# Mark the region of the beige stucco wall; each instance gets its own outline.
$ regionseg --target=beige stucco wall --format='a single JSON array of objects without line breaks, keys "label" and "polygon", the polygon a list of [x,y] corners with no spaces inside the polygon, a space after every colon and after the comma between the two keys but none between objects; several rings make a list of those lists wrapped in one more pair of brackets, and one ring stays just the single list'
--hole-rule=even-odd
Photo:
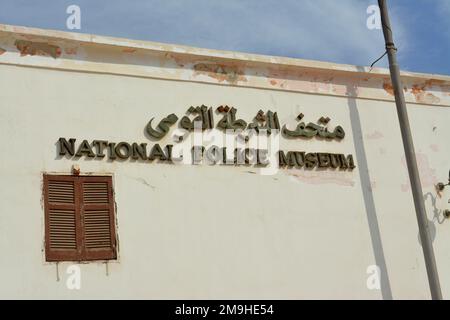
[{"label": "beige stucco wall", "polygon": [[[296,60],[219,52],[98,37],[2,26],[0,32],[0,137],[3,154],[0,161],[0,298],[244,298],[357,298],[366,299],[397,298],[430,298],[429,290],[395,108],[385,70],[368,71],[360,68]],[[311,122],[325,115],[344,127],[347,136],[340,142],[280,139],[281,149],[353,154],[357,167],[353,171],[343,172],[284,169],[273,175],[261,175],[256,167],[174,165],[159,163],[58,158],[56,144],[58,137],[153,143],[143,133],[149,118],[159,119],[173,112],[181,117],[189,106],[202,104],[215,107],[224,104],[235,106],[243,119],[252,119],[259,109],[277,111],[282,123],[290,123],[301,110]],[[68,263],[45,263],[42,192],[42,172],[68,173],[76,162],[83,173],[113,174],[117,207],[117,229],[119,241],[119,260],[107,264],[97,262],[81,265],[81,290],[69,290],[66,285]],[[450,135],[449,82],[444,78],[405,74],[408,105],[429,218],[437,211],[434,244],[444,297],[450,297],[450,281],[445,272],[449,265],[450,222],[442,220],[442,210],[449,207],[450,189],[438,198],[433,184],[447,180],[450,151],[448,140]],[[56,59],[43,52],[36,54],[21,51],[14,44],[17,39],[49,43],[62,49]],[[382,290],[370,290],[367,286],[367,267],[377,265],[388,272],[381,275]],[[170,142],[168,137],[161,140],[161,146]]]}]

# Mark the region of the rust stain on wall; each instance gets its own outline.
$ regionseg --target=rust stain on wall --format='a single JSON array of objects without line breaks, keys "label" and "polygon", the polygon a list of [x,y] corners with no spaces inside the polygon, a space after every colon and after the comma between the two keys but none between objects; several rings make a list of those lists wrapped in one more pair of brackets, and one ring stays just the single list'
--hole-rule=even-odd
[{"label": "rust stain on wall", "polygon": [[216,63],[196,63],[193,67],[197,75],[200,74],[206,75],[217,80],[220,83],[225,81],[232,84],[235,84],[239,82],[246,82],[247,80],[244,75],[244,71],[238,67],[235,66]]},{"label": "rust stain on wall", "polygon": [[425,89],[425,85],[420,86],[418,85],[413,85],[412,90],[411,88],[411,93],[414,95],[418,95],[423,93]]},{"label": "rust stain on wall", "polygon": [[[285,79],[290,79],[294,78],[295,80],[296,76],[294,72],[291,70],[281,67],[280,68],[268,67],[267,70],[267,74],[266,76],[270,78]],[[301,77],[301,75],[297,75],[297,77]]]},{"label": "rust stain on wall", "polygon": [[137,51],[137,49],[131,48],[126,48],[122,50],[122,52],[127,53],[133,53]]},{"label": "rust stain on wall", "polygon": [[54,58],[58,58],[61,54],[61,48],[55,45],[51,45],[47,43],[35,42],[24,40],[16,40],[15,45],[19,51],[21,56],[31,55],[32,56],[36,55],[43,56],[50,56]]},{"label": "rust stain on wall", "polygon": [[442,89],[449,90],[450,88],[450,86],[446,81],[437,79],[430,79],[426,81],[425,82],[426,87],[438,86],[442,88]]}]

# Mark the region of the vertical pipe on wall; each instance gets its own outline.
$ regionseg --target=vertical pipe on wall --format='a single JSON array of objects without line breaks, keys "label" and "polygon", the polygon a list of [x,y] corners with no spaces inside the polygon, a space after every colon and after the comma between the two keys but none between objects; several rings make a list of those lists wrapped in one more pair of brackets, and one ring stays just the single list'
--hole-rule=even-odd
[{"label": "vertical pipe on wall", "polygon": [[391,79],[395,95],[395,99],[402,137],[407,165],[418,223],[420,236],[424,255],[431,295],[432,299],[442,299],[442,295],[432,242],[429,236],[428,223],[423,198],[423,194],[418,170],[407,111],[400,75],[400,71],[396,55],[397,50],[394,44],[386,0],[378,0],[380,10],[386,49],[388,56]]}]

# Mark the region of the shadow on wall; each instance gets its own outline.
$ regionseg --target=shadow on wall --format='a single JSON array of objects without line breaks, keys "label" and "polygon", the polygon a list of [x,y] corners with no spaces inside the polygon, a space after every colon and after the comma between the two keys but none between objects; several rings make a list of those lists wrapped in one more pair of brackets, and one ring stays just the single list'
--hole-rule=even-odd
[{"label": "shadow on wall", "polygon": [[356,96],[356,88],[351,86],[347,86],[347,91],[350,96],[348,99],[348,104],[356,155],[357,167],[359,172],[360,180],[369,227],[370,235],[376,263],[380,270],[380,281],[382,298],[386,300],[392,300],[393,298],[383,249],[379,227],[374,199],[371,189],[371,185],[365,148],[363,140],[362,130],[359,112],[358,111],[356,101],[352,96]]},{"label": "shadow on wall", "polygon": [[[436,237],[437,229],[435,223],[436,222],[439,224],[443,224],[445,220],[442,210],[438,209],[436,205],[437,200],[437,196],[433,195],[431,192],[427,192],[429,193],[424,194],[424,201],[427,202],[428,197],[431,201],[431,205],[433,209],[433,216],[430,221],[429,217],[428,219],[428,215],[427,213],[428,229],[429,235],[432,242],[433,244]],[[418,235],[417,235],[420,246],[422,246],[421,237],[420,239],[420,234],[418,231]]]}]

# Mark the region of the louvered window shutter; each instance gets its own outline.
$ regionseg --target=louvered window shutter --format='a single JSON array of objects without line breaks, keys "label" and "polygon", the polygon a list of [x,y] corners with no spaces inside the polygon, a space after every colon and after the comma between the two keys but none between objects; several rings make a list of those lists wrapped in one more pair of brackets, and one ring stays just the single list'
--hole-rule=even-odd
[{"label": "louvered window shutter", "polygon": [[87,176],[68,176],[44,175],[44,190],[46,246],[46,261],[79,261],[116,259],[116,244],[114,214],[114,203],[111,177]]},{"label": "louvered window shutter", "polygon": [[82,218],[83,240],[84,255],[86,260],[109,259],[116,259],[115,240],[114,215],[113,216],[114,206],[112,188],[112,182],[110,177],[80,177],[81,182],[82,200]]},{"label": "louvered window shutter", "polygon": [[44,187],[45,209],[46,255],[47,261],[77,260],[81,252],[81,244],[80,223],[76,190],[77,187],[74,178],[70,176],[56,176],[44,175]]}]

